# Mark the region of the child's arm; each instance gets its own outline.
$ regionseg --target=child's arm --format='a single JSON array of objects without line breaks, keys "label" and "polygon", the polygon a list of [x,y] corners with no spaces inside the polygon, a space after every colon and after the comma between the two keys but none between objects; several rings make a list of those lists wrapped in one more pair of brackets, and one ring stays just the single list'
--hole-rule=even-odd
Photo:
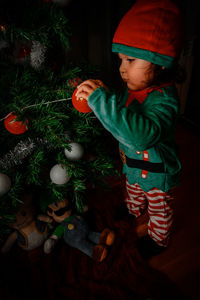
[{"label": "child's arm", "polygon": [[152,147],[162,139],[166,139],[173,130],[179,107],[178,101],[175,97],[165,96],[158,91],[152,92],[149,99],[145,101],[145,105],[142,105],[141,110],[135,110],[131,104],[128,108],[119,104],[124,101],[123,97],[109,91],[100,87],[93,92],[88,99],[88,104],[105,128],[121,143],[128,147],[136,147],[138,151],[142,151],[151,147]]}]

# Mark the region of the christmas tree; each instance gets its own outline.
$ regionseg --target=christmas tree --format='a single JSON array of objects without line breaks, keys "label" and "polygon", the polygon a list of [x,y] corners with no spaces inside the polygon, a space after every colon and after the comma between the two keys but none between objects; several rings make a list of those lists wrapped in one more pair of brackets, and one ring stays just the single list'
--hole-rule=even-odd
[{"label": "christmas tree", "polygon": [[0,166],[0,235],[5,233],[9,223],[13,220],[18,206],[21,202],[22,196],[25,190],[41,191],[40,206],[45,207],[47,201],[62,200],[68,193],[74,203],[78,212],[82,210],[86,188],[106,183],[106,176],[116,174],[115,164],[112,153],[112,147],[108,147],[111,139],[94,115],[87,107],[83,109],[84,99],[79,103],[75,103],[77,99],[72,97],[77,85],[83,80],[96,76],[99,70],[90,67],[85,61],[81,61],[78,65],[73,62],[67,63],[65,58],[70,47],[70,40],[71,32],[70,25],[64,12],[63,6],[67,5],[68,1],[61,1],[23,0],[13,3],[3,0],[1,4],[0,21],[0,67],[1,71],[0,84],[0,112],[1,128],[0,141],[1,145]]}]

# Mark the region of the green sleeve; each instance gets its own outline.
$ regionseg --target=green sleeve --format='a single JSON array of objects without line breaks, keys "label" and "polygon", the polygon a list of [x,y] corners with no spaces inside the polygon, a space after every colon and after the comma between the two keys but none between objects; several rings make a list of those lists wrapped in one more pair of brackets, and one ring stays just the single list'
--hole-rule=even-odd
[{"label": "green sleeve", "polygon": [[59,224],[56,228],[53,233],[55,235],[60,239],[64,234],[65,230],[65,227],[61,224]]},{"label": "green sleeve", "polygon": [[172,91],[171,96],[164,92],[155,91],[150,94],[149,95],[142,104],[135,105],[137,101],[127,107],[120,105],[120,101],[124,102],[123,98],[119,99],[117,94],[111,93],[102,87],[94,91],[88,99],[88,104],[106,129],[121,143],[130,148],[135,147],[140,151],[145,150],[164,140],[169,137],[173,129],[175,120],[178,113],[178,107],[179,107],[176,96],[175,98]]}]

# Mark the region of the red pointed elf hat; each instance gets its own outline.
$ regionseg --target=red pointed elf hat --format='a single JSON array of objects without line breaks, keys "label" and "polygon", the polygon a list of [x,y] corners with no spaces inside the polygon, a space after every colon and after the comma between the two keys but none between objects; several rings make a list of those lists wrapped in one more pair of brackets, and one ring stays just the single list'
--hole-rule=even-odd
[{"label": "red pointed elf hat", "polygon": [[184,24],[183,17],[178,8],[171,0],[137,0],[135,4],[131,8],[122,19],[114,35],[112,47],[112,51],[122,53],[126,55],[146,60],[151,62],[168,68],[172,67],[179,57],[183,44]]}]

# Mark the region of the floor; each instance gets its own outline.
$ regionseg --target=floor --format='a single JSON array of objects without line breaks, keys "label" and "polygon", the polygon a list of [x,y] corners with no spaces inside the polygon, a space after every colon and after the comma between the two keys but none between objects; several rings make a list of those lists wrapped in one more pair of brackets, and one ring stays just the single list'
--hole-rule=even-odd
[{"label": "floor", "polygon": [[[168,249],[160,255],[151,259],[149,264],[153,267],[165,273],[179,288],[188,299],[200,299],[200,219],[199,215],[200,209],[200,198],[198,190],[198,186],[200,183],[200,157],[199,153],[200,145],[200,132],[182,119],[179,123],[177,129],[177,142],[180,147],[180,157],[182,164],[181,184],[176,191],[175,213],[174,220],[174,224],[171,243]],[[141,231],[143,230],[143,225],[140,225]]]}]

